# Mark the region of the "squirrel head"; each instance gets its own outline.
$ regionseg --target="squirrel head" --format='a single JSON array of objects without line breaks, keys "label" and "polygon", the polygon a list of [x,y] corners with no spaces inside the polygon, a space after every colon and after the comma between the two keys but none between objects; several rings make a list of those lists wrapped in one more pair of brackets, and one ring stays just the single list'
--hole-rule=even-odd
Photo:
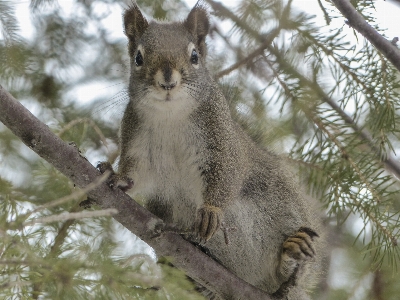
[{"label": "squirrel head", "polygon": [[170,100],[174,93],[181,88],[182,84],[189,81],[193,82],[205,72],[205,58],[207,50],[205,40],[209,30],[210,25],[208,15],[205,7],[198,2],[183,22],[166,23],[154,21],[148,22],[135,3],[127,9],[124,14],[124,25],[125,33],[129,41],[129,53],[131,60],[131,82],[138,88],[142,83],[142,87],[150,89],[155,92],[154,95],[161,100]]}]

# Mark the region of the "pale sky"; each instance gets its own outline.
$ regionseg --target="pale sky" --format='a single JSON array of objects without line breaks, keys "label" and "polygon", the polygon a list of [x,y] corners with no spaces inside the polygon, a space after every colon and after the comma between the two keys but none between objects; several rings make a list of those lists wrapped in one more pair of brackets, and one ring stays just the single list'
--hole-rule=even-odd
[{"label": "pale sky", "polygon": [[[382,28],[388,28],[387,35],[389,37],[400,36],[400,24],[399,20],[400,14],[400,5],[397,5],[390,1],[376,0],[375,2],[377,19]],[[110,15],[104,22],[117,38],[123,36],[122,27],[122,10],[118,4],[111,5],[99,4],[96,8],[100,11],[109,9],[111,13]],[[30,20],[30,16],[29,7],[30,1],[26,0],[16,1],[17,18],[18,18],[20,22],[21,35],[28,38],[32,36],[33,30]],[[316,0],[294,0],[293,3],[295,7],[305,10],[307,13],[318,16],[317,20],[323,21],[321,11]],[[75,2],[72,0],[59,0],[58,2],[67,15],[75,13],[72,4]],[[227,6],[234,7],[240,0],[221,0],[222,3]],[[193,7],[197,0],[185,0],[189,7]],[[323,4],[327,6],[327,4],[322,1]]]}]

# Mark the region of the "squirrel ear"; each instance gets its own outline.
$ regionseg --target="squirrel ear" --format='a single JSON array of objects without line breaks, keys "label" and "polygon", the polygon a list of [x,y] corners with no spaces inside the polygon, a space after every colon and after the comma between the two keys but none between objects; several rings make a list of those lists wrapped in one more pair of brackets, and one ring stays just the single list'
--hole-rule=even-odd
[{"label": "squirrel ear", "polygon": [[124,31],[129,40],[129,52],[132,57],[137,46],[137,43],[139,39],[143,34],[148,27],[148,23],[142,14],[138,6],[134,2],[125,12],[123,16],[124,24]]},{"label": "squirrel ear", "polygon": [[204,56],[206,55],[206,50],[205,37],[207,36],[210,26],[210,24],[206,7],[202,6],[202,1],[198,1],[194,8],[190,12],[187,18],[184,22],[184,25],[187,29],[193,36],[197,38],[197,45],[199,48],[200,53]]}]

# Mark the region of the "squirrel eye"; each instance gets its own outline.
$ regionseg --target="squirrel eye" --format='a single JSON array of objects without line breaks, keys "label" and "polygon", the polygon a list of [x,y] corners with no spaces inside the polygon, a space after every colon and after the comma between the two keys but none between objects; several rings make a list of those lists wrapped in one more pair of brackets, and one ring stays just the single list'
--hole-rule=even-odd
[{"label": "squirrel eye", "polygon": [[143,59],[142,55],[140,51],[139,50],[135,58],[135,62],[136,66],[142,66],[143,64]]},{"label": "squirrel eye", "polygon": [[195,49],[192,50],[192,51],[190,60],[192,64],[198,64],[198,55]]}]

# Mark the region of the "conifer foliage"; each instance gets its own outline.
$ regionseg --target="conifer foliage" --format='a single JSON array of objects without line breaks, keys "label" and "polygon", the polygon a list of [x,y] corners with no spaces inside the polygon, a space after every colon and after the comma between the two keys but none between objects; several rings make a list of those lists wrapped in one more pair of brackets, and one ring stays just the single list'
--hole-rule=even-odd
[{"label": "conifer foliage", "polygon": [[[399,271],[400,208],[399,193],[400,164],[396,155],[399,151],[400,105],[400,69],[393,57],[400,56],[400,45],[394,36],[387,36],[375,18],[374,1],[351,1],[353,11],[343,6],[341,0],[328,1],[312,0],[312,5],[319,6],[319,17],[313,17],[293,1],[263,0],[238,1],[234,8],[212,0],[205,0],[212,16],[212,26],[208,42],[209,48],[208,67],[225,91],[235,117],[257,142],[287,156],[293,166],[299,169],[299,177],[308,191],[320,201],[327,229],[327,273],[314,293],[315,299],[395,299],[400,292],[395,276]],[[157,262],[153,251],[113,219],[111,211],[83,210],[78,204],[85,199],[85,191],[80,191],[67,178],[25,146],[0,122],[0,299],[202,299],[182,272],[172,267],[168,261]],[[125,38],[121,35],[115,35],[107,25],[108,19],[115,11],[121,13],[130,1],[116,0],[71,1],[69,11],[55,0],[32,0],[28,9],[33,26],[30,37],[21,35],[26,24],[16,17],[23,5],[6,0],[0,0],[0,84],[64,140],[76,145],[92,164],[105,160],[116,163],[118,124],[127,100],[126,90],[129,65]],[[190,8],[183,1],[143,1],[137,3],[148,15],[159,19],[178,20],[184,18]],[[355,12],[370,25],[371,34],[366,34],[361,22],[350,17]],[[352,276],[344,281],[335,279],[348,274]],[[97,92],[98,86],[102,86],[104,93]],[[375,33],[384,40],[375,40]],[[81,100],[93,100],[82,105]]]}]

